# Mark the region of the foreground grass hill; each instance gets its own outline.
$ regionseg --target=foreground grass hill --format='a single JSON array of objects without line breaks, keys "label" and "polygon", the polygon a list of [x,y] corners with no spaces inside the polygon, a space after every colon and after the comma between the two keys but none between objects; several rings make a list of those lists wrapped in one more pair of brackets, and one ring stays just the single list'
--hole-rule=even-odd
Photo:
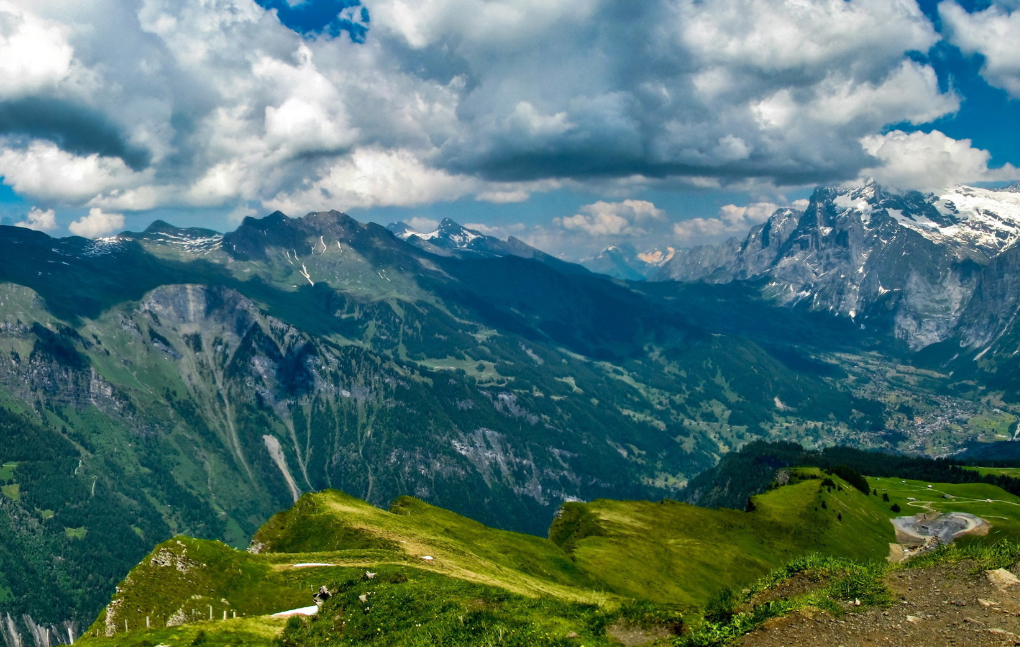
[{"label": "foreground grass hill", "polygon": [[[705,631],[739,631],[756,626],[741,619],[736,593],[811,571],[822,590],[811,600],[880,599],[875,578],[894,538],[889,505],[874,489],[867,493],[835,475],[809,468],[786,471],[781,485],[750,499],[747,511],[707,509],[672,501],[600,501],[565,504],[546,539],[495,529],[413,498],[401,497],[386,511],[334,490],[304,495],[292,508],[273,517],[255,535],[248,551],[236,550],[220,542],[178,537],[161,544],[119,584],[116,595],[81,640],[82,647],[109,647],[279,645],[309,647],[320,645],[521,645],[708,644]],[[311,619],[281,617],[274,614],[311,606],[321,586],[333,594]],[[733,607],[720,615],[720,601]],[[1012,499],[999,490],[996,499]]]}]

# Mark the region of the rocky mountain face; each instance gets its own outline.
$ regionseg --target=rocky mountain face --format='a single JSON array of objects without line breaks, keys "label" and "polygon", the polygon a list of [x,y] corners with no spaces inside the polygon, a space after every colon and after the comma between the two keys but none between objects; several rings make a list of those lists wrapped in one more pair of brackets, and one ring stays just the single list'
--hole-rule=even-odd
[{"label": "rocky mountain face", "polygon": [[[484,251],[479,240],[448,226],[440,236],[402,239],[379,225],[360,223],[336,211],[291,218],[279,213],[246,221],[226,235],[156,223],[146,231],[101,240],[53,239],[39,232],[0,226],[0,415],[0,560],[0,614],[28,632],[27,616],[59,637],[93,616],[129,566],[157,542],[182,531],[242,546],[265,519],[309,491],[335,487],[382,506],[407,493],[500,527],[542,533],[563,500],[605,498],[662,499],[746,439],[768,436],[827,439],[856,437],[883,426],[882,407],[816,374],[803,374],[746,339],[725,335],[689,321],[682,298],[641,293],[513,241],[501,241],[507,254]],[[27,429],[42,445],[19,441]]]},{"label": "rocky mountain face", "polygon": [[978,344],[1009,318],[1007,302],[990,314],[986,295],[1006,286],[996,275],[1008,271],[1010,250],[1020,235],[1020,194],[1015,190],[991,190],[961,187],[941,195],[895,194],[871,182],[861,186],[831,186],[817,189],[805,211],[779,210],[764,223],[752,229],[743,242],[679,251],[654,279],[725,283],[744,280],[761,280],[763,294],[782,304],[832,312],[852,319],[862,326],[888,330],[914,351],[959,336],[969,344]]}]

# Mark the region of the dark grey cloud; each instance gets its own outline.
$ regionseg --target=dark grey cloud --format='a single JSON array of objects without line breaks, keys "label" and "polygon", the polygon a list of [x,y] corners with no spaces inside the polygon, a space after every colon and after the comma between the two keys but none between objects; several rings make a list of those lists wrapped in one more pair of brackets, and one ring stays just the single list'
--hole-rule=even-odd
[{"label": "dark grey cloud", "polygon": [[[914,0],[648,0],[643,2],[518,0],[363,0],[372,20],[363,44],[344,36],[304,38],[252,0],[4,0],[0,5],[16,38],[0,34],[0,176],[20,194],[41,202],[99,208],[114,213],[172,207],[234,209],[261,207],[295,213],[318,209],[416,205],[467,198],[506,203],[564,186],[622,198],[628,186],[796,185],[848,178],[888,161],[870,156],[861,141],[899,123],[926,124],[958,108],[959,96],[941,89],[932,69],[910,53],[929,50],[940,38]],[[27,74],[8,61],[29,60],[42,36],[51,55]],[[81,178],[78,190],[40,179],[73,173]],[[57,144],[57,154],[38,140]]]},{"label": "dark grey cloud", "polygon": [[121,159],[131,170],[140,171],[149,165],[152,156],[145,149],[130,145],[120,127],[111,122],[106,115],[98,110],[63,99],[31,96],[18,99],[0,102],[0,136],[11,135],[51,141],[70,153],[85,156],[93,154]]},{"label": "dark grey cloud", "polygon": [[860,139],[890,123],[928,121],[956,108],[956,97],[940,91],[931,68],[909,62],[909,50],[925,50],[937,41],[933,28],[912,0],[787,3],[766,0],[656,1],[643,3],[579,2],[568,8],[546,8],[532,2],[437,1],[408,12],[405,4],[385,0],[375,9],[385,36],[414,47],[393,54],[428,61],[431,74],[440,79],[441,61],[448,60],[450,73],[468,69],[457,106],[458,132],[443,142],[435,161],[448,170],[497,181],[529,181],[548,178],[592,179],[638,175],[653,178],[677,176],[714,177],[724,181],[759,177],[782,185],[850,178],[875,161],[861,148]]}]

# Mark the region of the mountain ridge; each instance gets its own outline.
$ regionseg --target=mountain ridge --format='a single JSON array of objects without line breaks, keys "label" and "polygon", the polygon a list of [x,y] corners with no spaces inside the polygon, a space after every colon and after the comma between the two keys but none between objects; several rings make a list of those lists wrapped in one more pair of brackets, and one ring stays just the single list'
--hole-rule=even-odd
[{"label": "mountain ridge", "polygon": [[865,325],[887,326],[889,333],[915,351],[962,334],[974,339],[974,333],[960,328],[968,302],[976,289],[980,275],[993,259],[1013,247],[1020,232],[1020,205],[1015,192],[958,187],[939,196],[916,193],[897,195],[872,182],[861,185],[819,187],[804,212],[783,208],[752,229],[741,244],[728,243],[693,251],[681,250],[653,279],[703,280],[718,283],[764,278],[770,280],[763,293],[781,304],[806,306],[848,317]]}]

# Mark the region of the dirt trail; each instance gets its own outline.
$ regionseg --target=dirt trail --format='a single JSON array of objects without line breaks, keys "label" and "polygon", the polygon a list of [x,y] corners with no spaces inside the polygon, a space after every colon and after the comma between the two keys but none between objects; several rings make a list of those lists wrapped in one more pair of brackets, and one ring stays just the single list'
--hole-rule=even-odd
[{"label": "dirt trail", "polygon": [[973,573],[972,562],[926,569],[906,570],[893,573],[886,580],[895,602],[890,606],[874,608],[836,618],[826,612],[806,611],[770,622],[738,643],[743,647],[812,647],[816,646],[871,647],[890,645],[905,647],[1020,645],[1020,584],[1001,590],[991,582],[984,572]]},{"label": "dirt trail", "polygon": [[902,562],[916,555],[950,543],[964,535],[986,535],[992,526],[986,520],[969,513],[928,511],[911,516],[898,517],[891,520],[896,532],[896,543],[891,545],[888,560],[892,563]]},{"label": "dirt trail", "polygon": [[950,543],[959,536],[966,534],[986,534],[989,527],[988,522],[981,518],[968,513],[952,512],[947,513],[931,512],[904,517],[898,517],[891,520],[896,532],[899,543],[904,544],[920,544],[933,537],[938,538],[941,543]]}]

